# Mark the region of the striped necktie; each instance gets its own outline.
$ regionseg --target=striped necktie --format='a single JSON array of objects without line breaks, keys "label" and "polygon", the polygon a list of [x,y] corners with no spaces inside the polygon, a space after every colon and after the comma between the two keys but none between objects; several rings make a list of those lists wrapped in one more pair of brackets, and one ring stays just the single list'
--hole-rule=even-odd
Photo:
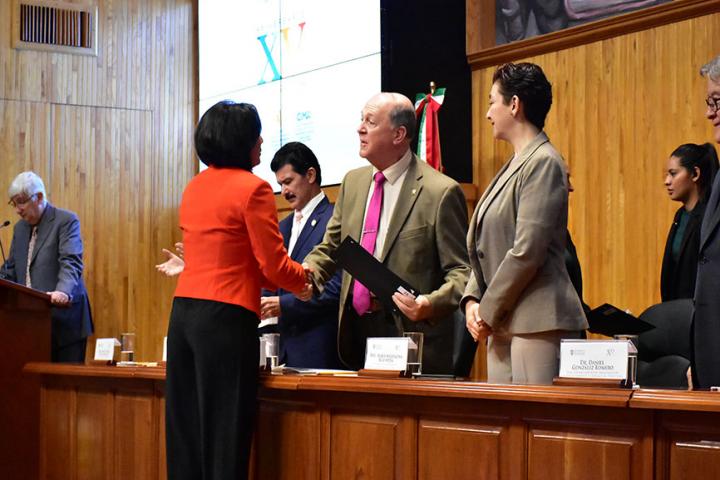
[{"label": "striped necktie", "polygon": [[30,273],[30,265],[32,260],[33,252],[35,247],[37,236],[37,226],[33,226],[29,243],[27,260],[26,267],[26,285],[28,288],[32,288],[31,278]]}]

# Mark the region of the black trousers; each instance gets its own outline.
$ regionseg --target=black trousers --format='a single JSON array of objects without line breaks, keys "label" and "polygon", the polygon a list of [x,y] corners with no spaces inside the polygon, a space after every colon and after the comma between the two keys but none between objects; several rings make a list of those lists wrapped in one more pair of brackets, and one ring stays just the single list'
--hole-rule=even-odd
[{"label": "black trousers", "polygon": [[249,457],[257,403],[259,344],[257,333],[258,318],[256,314],[240,306],[211,301],[185,298],[174,298],[168,333],[166,384],[166,431],[167,471],[169,480],[193,480],[246,479],[248,474]]}]

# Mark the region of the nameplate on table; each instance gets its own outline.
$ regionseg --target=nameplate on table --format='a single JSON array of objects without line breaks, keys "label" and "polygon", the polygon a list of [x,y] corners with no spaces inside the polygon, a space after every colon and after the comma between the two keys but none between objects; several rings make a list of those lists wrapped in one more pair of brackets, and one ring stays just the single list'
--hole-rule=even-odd
[{"label": "nameplate on table", "polygon": [[624,380],[627,376],[628,356],[628,340],[562,340],[560,354],[560,369],[559,376],[565,378],[610,379]]},{"label": "nameplate on table", "polygon": [[98,338],[96,340],[94,360],[99,361],[113,361],[114,355],[115,347],[120,345],[119,341],[115,338]]},{"label": "nameplate on table", "polygon": [[367,339],[365,363],[364,368],[368,370],[383,370],[402,371],[406,370],[409,340],[407,337],[377,337]]}]

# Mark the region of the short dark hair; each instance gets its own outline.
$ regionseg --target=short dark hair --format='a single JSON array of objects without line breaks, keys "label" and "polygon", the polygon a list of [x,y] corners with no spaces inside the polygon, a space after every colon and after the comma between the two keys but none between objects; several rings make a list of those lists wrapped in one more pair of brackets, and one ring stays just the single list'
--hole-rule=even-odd
[{"label": "short dark hair", "polygon": [[697,183],[699,191],[700,197],[706,199],[708,198],[711,190],[714,178],[718,171],[719,165],[718,157],[715,148],[712,144],[708,143],[701,145],[689,143],[678,146],[670,155],[678,158],[680,165],[694,175],[694,169],[697,168],[700,172],[700,177]]},{"label": "short dark hair", "polygon": [[195,148],[198,156],[203,163],[208,166],[241,168],[250,171],[252,167],[250,153],[256,144],[261,132],[261,122],[256,109],[252,104],[236,102],[225,100],[217,103],[205,112],[197,125],[194,136]]},{"label": "short dark hair", "polygon": [[321,171],[319,163],[316,156],[312,150],[304,144],[300,142],[289,142],[279,149],[275,154],[270,164],[270,168],[275,173],[287,164],[291,165],[294,171],[301,175],[305,175],[310,168],[314,168],[316,172],[316,183],[321,186]]},{"label": "short dark hair", "polygon": [[505,104],[509,103],[513,96],[517,96],[523,104],[524,113],[527,120],[539,129],[543,130],[546,118],[552,103],[552,87],[540,66],[525,62],[516,64],[508,63],[497,68],[493,75],[493,83],[498,83],[500,93],[503,97]]}]

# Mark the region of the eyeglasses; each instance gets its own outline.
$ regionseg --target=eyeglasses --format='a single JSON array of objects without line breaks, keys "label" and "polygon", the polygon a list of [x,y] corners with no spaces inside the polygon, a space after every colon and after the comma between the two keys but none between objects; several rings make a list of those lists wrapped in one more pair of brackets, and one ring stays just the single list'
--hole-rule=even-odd
[{"label": "eyeglasses", "polygon": [[36,195],[37,194],[34,194],[24,199],[20,199],[16,200],[11,199],[8,203],[12,208],[15,208],[19,206],[24,206],[30,202]]},{"label": "eyeglasses", "polygon": [[719,109],[720,111],[720,98],[716,98],[711,96],[708,96],[705,100],[705,102],[708,108],[714,112],[718,112]]}]

